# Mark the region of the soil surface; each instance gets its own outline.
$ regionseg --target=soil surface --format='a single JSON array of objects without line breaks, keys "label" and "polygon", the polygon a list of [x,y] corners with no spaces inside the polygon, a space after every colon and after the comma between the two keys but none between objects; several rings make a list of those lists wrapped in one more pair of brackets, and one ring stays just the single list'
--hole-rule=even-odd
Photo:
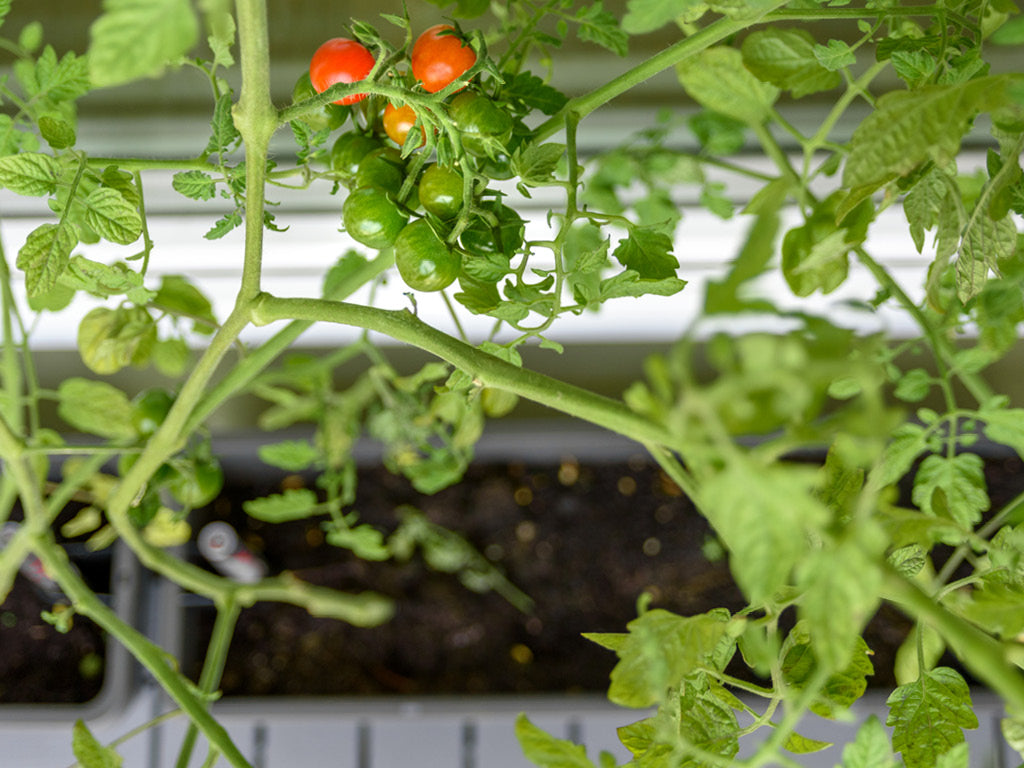
[{"label": "soil surface", "polygon": [[[240,510],[245,495],[225,494],[208,513],[208,519],[224,519],[235,525],[246,544],[266,560],[272,573],[287,569],[314,583],[350,590],[373,589],[396,598],[396,618],[379,628],[363,629],[313,617],[294,607],[261,603],[242,612],[223,678],[226,695],[310,695],[511,693],[605,691],[616,656],[581,637],[582,632],[621,632],[636,615],[636,598],[645,591],[653,595],[652,605],[688,615],[723,606],[734,611],[745,604],[704,522],[681,492],[657,467],[638,457],[622,463],[581,465],[571,459],[554,464],[493,464],[471,468],[462,484],[430,497],[416,495],[404,480],[376,470],[361,473],[357,508],[363,519],[390,531],[397,523],[396,506],[412,503],[434,522],[460,532],[535,603],[531,611],[523,613],[494,593],[478,594],[466,589],[455,576],[431,570],[419,556],[406,563],[367,563],[325,543],[317,521],[275,525],[248,520]],[[865,632],[877,672],[868,685],[891,688],[894,655],[912,625],[893,608],[884,606]],[[186,671],[197,677],[213,620],[213,610],[199,608],[188,617]],[[1022,489],[1019,461],[989,461],[989,483],[995,509]],[[280,490],[280,482],[266,487],[247,490],[250,496]],[[284,486],[302,484],[301,477],[285,478]]]}]

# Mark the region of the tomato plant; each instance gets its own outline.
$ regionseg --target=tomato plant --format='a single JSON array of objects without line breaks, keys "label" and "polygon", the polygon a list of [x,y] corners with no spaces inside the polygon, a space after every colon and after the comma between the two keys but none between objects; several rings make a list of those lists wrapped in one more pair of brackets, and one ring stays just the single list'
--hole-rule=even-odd
[{"label": "tomato plant", "polygon": [[[332,38],[321,45],[314,53],[310,63],[309,76],[313,89],[318,93],[322,93],[336,83],[354,83],[363,80],[370,74],[375,62],[374,57],[367,48],[356,41],[346,38]],[[342,97],[333,103],[340,105],[350,105],[362,101],[368,95],[360,93]]]},{"label": "tomato plant", "polygon": [[459,36],[454,27],[440,23],[424,31],[417,39],[411,51],[411,69],[413,77],[422,84],[426,92],[433,93],[441,90],[460,77],[476,63],[476,53],[468,43]]},{"label": "tomato plant", "polygon": [[[686,495],[706,528],[703,550],[729,564],[728,605],[680,616],[654,583],[620,631],[586,635],[614,655],[608,698],[624,710],[620,754],[590,759],[583,749],[520,719],[515,726],[526,756],[544,768],[796,765],[804,753],[832,748],[802,734],[809,717],[834,718],[850,744],[828,764],[952,768],[984,763],[995,732],[973,742],[975,685],[1002,702],[1005,745],[1024,753],[1024,516],[1021,498],[989,492],[993,455],[1016,467],[1024,456],[1024,396],[1002,371],[1017,369],[1024,310],[1024,91],[1022,14],[1011,1],[942,3],[628,0],[617,14],[599,0],[493,3],[435,0],[416,9],[450,19],[417,36],[404,6],[349,21],[344,36],[300,44],[313,53],[306,74],[269,55],[277,11],[261,0],[226,2],[103,3],[84,54],[58,51],[35,23],[9,37],[11,3],[0,3],[9,76],[0,79],[0,166],[5,240],[20,232],[15,252],[0,251],[0,524],[19,522],[0,552],[0,594],[6,594],[26,557],[36,557],[78,611],[127,648],[190,722],[177,763],[189,765],[197,730],[233,768],[252,768],[212,708],[241,605],[272,600],[372,628],[396,610],[385,594],[338,592],[286,573],[239,584],[190,562],[173,545],[193,540],[194,507],[212,502],[224,482],[215,436],[238,402],[266,404],[246,421],[289,436],[261,445],[257,459],[292,478],[280,492],[246,500],[242,511],[262,525],[301,521],[342,559],[403,560],[429,538],[431,561],[495,592],[494,563],[410,515],[389,525],[360,520],[356,443],[367,435],[380,445],[380,464],[418,493],[433,494],[462,480],[488,419],[530,402],[627,438],[659,465],[658,492]],[[76,523],[100,545],[117,539],[153,573],[214,607],[213,638],[198,682],[91,590],[56,542],[54,524],[72,498],[93,510]],[[110,145],[108,124],[92,122],[122,85],[144,84],[173,66],[185,66],[210,107],[196,147]],[[179,260],[151,188],[164,184],[197,204],[214,201],[203,241],[222,240],[236,285],[214,302],[190,252]],[[329,216],[332,240],[302,256],[324,268],[311,292],[274,278],[265,249],[305,248],[297,216]],[[598,329],[621,393],[591,390],[568,328],[576,321]],[[50,315],[75,319],[77,363],[55,379],[36,360]],[[655,318],[658,350],[631,372],[617,341],[630,328],[605,308],[611,303],[627,317]],[[898,612],[910,627],[891,655],[872,652],[871,617]],[[858,722],[856,707],[877,667],[891,682],[884,718]],[[94,740],[83,722],[75,731],[76,758],[84,765],[119,765],[122,757]],[[316,353],[285,354],[312,324],[355,330]],[[557,352],[578,366],[571,382],[528,367]],[[408,371],[382,337],[432,358]],[[593,53],[584,79],[571,80],[577,43]],[[189,109],[172,123],[186,143],[195,134]],[[658,520],[672,536],[693,530]]]}]

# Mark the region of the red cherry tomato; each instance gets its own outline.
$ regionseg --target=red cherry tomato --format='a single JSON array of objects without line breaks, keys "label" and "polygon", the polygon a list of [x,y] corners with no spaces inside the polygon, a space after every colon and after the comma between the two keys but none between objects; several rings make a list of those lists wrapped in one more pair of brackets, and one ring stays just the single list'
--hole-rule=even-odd
[{"label": "red cherry tomato", "polygon": [[[369,50],[356,41],[345,38],[334,38],[327,41],[314,53],[310,65],[310,80],[317,93],[322,93],[337,82],[352,83],[365,79],[371,71],[375,61]],[[342,105],[353,104],[366,98],[367,94],[353,94],[333,102]]]},{"label": "red cherry tomato", "polygon": [[[413,108],[407,104],[399,107],[395,107],[389,103],[385,107],[383,115],[383,124],[385,132],[389,138],[401,147],[405,144],[409,131],[413,128],[417,117]],[[422,139],[420,146],[424,145],[426,138],[425,130],[421,127]]]},{"label": "red cherry tomato", "polygon": [[456,34],[452,26],[442,24],[433,26],[420,35],[413,47],[411,54],[411,68],[413,76],[420,81],[428,92],[437,92],[462,75],[476,62],[476,55],[473,49]]}]

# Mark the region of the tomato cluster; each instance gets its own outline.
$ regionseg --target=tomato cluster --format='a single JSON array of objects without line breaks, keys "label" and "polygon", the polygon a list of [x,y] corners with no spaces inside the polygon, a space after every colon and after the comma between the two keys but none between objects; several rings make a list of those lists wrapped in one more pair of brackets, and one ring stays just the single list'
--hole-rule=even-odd
[{"label": "tomato cluster", "polygon": [[[394,248],[397,269],[405,284],[416,291],[438,291],[459,280],[474,280],[472,266],[467,271],[465,261],[480,257],[505,268],[523,243],[523,221],[487,187],[488,179],[510,178],[508,167],[514,130],[513,118],[487,95],[478,82],[452,89],[454,94],[442,100],[386,98],[359,93],[344,96],[304,121],[316,130],[333,130],[344,123],[349,110],[357,126],[335,139],[330,154],[330,174],[349,190],[341,209],[344,230],[355,240],[373,249]],[[464,77],[477,63],[477,52],[454,26],[439,23],[419,35],[409,53],[409,73],[392,70],[381,75],[379,81],[401,86],[412,94],[436,94]],[[369,77],[376,65],[372,52],[356,40],[336,37],[324,43],[313,55],[308,73],[299,80],[293,95],[295,104],[338,83],[357,83]]]}]

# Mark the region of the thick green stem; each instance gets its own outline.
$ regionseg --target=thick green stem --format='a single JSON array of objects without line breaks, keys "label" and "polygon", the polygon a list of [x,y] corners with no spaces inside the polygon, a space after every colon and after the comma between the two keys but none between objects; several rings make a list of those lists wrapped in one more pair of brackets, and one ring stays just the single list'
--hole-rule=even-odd
[{"label": "thick green stem", "polygon": [[331,322],[354,326],[381,333],[429,352],[459,368],[486,386],[493,386],[643,442],[679,449],[683,441],[663,426],[655,423],[634,412],[621,402],[535,372],[516,367],[433,328],[405,310],[387,310],[319,299],[279,298],[263,293],[254,305],[253,320],[258,324],[290,319]]},{"label": "thick green stem", "polygon": [[[217,607],[217,615],[199,682],[199,691],[206,696],[212,694],[219,686],[231,641],[240,611],[240,605],[230,596]],[[176,764],[177,768],[188,768],[198,733],[197,725],[193,721],[187,730]]]},{"label": "thick green stem", "polygon": [[22,387],[21,366],[19,362],[18,351],[14,335],[14,318],[16,310],[13,293],[11,289],[11,273],[1,241],[0,244],[0,295],[2,310],[3,344],[1,368],[4,399],[2,413],[13,431],[19,434],[23,431]]}]

